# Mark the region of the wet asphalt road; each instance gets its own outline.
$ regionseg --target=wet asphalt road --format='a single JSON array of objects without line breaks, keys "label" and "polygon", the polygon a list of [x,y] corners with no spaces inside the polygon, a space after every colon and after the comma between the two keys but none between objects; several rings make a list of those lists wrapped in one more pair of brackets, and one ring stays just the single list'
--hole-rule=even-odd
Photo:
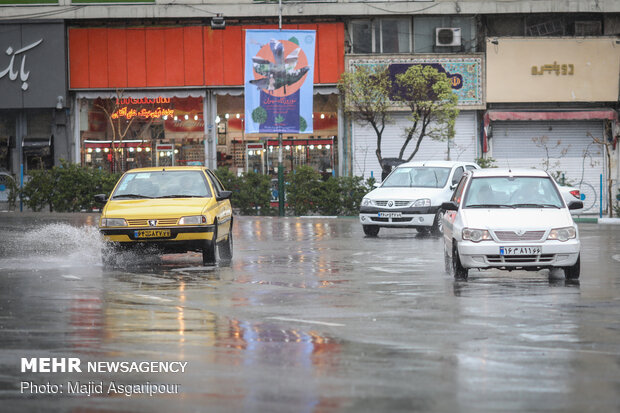
[{"label": "wet asphalt road", "polygon": [[[532,272],[471,271],[469,280],[456,282],[443,272],[442,240],[406,230],[382,230],[377,239],[365,238],[356,219],[312,219],[236,217],[234,258],[230,266],[202,267],[199,254],[155,256],[121,255],[115,268],[102,268],[95,214],[64,215],[0,213],[0,410],[4,411],[287,412],[376,412],[409,411],[436,412],[555,412],[620,411],[620,226],[580,225],[583,248],[581,283],[565,283],[562,273]],[[46,373],[20,372],[20,359],[36,357],[79,358],[82,366],[94,361],[163,361],[188,362],[183,373],[90,371]],[[109,385],[175,384],[178,392],[169,394],[107,393]],[[69,394],[69,385],[102,383],[103,394]],[[63,387],[51,395],[46,384]]]}]

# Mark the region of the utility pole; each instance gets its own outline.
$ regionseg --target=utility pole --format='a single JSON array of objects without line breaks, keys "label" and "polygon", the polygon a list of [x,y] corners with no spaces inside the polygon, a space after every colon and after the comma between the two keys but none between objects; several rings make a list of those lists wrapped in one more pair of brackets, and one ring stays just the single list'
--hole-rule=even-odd
[{"label": "utility pole", "polygon": [[[278,206],[279,216],[282,217],[284,216],[284,199],[285,195],[284,188],[284,182],[283,159],[283,141],[282,132],[278,132],[278,142],[279,146],[278,153]],[[282,0],[279,0],[279,30],[282,30]]]}]

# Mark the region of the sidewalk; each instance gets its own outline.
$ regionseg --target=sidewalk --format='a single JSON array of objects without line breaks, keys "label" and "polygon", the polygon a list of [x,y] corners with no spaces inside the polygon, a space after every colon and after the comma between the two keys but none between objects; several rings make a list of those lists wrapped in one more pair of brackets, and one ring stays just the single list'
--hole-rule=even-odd
[{"label": "sidewalk", "polygon": [[592,223],[606,225],[620,225],[620,218],[610,218],[604,217],[600,218],[596,216],[592,217],[580,217],[574,216],[573,218],[576,223]]}]

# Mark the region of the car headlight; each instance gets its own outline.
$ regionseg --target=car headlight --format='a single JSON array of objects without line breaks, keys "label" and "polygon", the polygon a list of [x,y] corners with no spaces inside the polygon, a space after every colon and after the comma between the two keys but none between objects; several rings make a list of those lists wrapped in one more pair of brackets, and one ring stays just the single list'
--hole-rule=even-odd
[{"label": "car headlight", "polygon": [[413,206],[416,207],[430,207],[431,205],[431,200],[426,198],[427,199],[419,199],[415,202]]},{"label": "car headlight", "polygon": [[478,242],[488,240],[493,240],[488,230],[467,228],[464,228],[462,232],[462,238],[465,240],[469,240],[473,242]]},{"label": "car headlight", "polygon": [[372,205],[372,203],[371,199],[367,198],[363,198],[361,204],[361,206],[368,206]]},{"label": "car headlight", "polygon": [[179,225],[196,225],[205,224],[206,222],[206,217],[201,215],[196,215],[198,216],[188,216],[180,218],[179,223]]},{"label": "car headlight", "polygon": [[127,223],[125,219],[121,218],[101,218],[100,225],[102,227],[122,227],[127,226]]},{"label": "car headlight", "polygon": [[563,242],[576,237],[576,231],[575,227],[570,226],[570,227],[557,228],[550,231],[548,238],[550,240],[558,240]]}]

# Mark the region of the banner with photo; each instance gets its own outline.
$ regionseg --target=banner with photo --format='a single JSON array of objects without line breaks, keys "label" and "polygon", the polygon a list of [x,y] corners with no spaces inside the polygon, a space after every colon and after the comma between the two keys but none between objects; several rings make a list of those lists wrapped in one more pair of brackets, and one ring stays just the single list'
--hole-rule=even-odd
[{"label": "banner with photo", "polygon": [[312,133],[314,61],[316,34],[315,30],[246,30],[245,53],[245,79],[244,83],[245,101],[245,133]]}]

